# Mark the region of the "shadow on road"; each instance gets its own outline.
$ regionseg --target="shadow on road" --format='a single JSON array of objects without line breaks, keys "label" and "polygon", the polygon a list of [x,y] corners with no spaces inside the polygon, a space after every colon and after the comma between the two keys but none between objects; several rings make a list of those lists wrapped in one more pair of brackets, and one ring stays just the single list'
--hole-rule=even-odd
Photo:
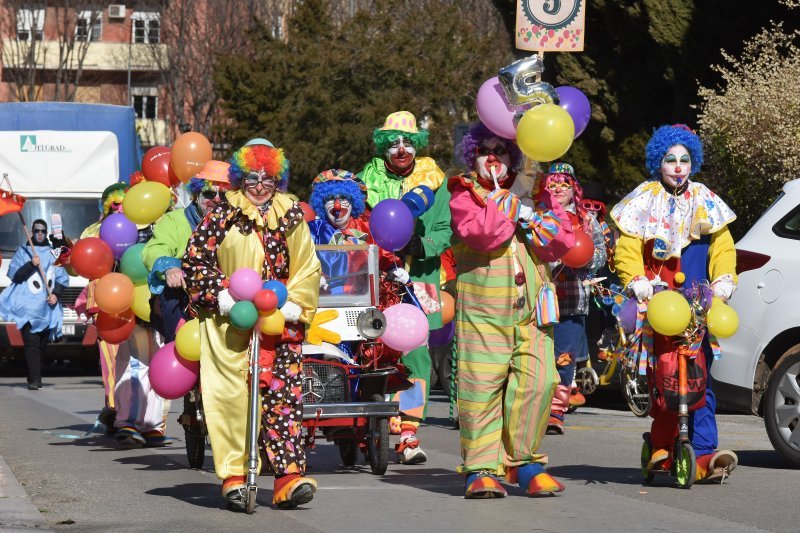
[{"label": "shadow on road", "polygon": [[160,487],[144,492],[151,495],[171,497],[175,499],[201,507],[213,509],[225,509],[225,504],[221,496],[221,490],[220,485],[211,483],[187,483],[166,487]]},{"label": "shadow on road", "polygon": [[406,486],[424,490],[435,493],[453,496],[463,496],[464,490],[464,478],[451,470],[436,468],[419,468],[406,466],[404,471],[394,470],[390,471],[390,473],[379,478],[381,482],[387,483],[393,485]]},{"label": "shadow on road", "polygon": [[553,476],[567,480],[574,481],[584,481],[586,485],[601,484],[616,484],[639,485],[643,485],[643,480],[640,469],[634,468],[604,467],[583,464],[585,465],[573,465],[548,467],[547,471]]},{"label": "shadow on road", "polygon": [[743,450],[741,451],[736,451],[739,461],[739,465],[749,467],[788,470],[796,469],[774,450]]}]

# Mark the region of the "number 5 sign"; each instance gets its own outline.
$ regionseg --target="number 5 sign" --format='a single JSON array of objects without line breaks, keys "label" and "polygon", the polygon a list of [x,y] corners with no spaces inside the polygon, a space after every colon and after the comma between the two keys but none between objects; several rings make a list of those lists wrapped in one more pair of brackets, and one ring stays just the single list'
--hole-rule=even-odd
[{"label": "number 5 sign", "polygon": [[584,47],[585,6],[586,0],[518,0],[517,4],[515,44],[518,49],[536,51],[550,51],[573,52],[583,51]]}]

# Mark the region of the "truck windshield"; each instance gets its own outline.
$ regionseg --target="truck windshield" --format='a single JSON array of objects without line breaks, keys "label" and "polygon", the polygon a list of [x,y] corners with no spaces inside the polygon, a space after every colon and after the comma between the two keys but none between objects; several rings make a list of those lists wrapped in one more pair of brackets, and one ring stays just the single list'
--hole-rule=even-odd
[{"label": "truck windshield", "polygon": [[[61,214],[64,234],[73,241],[77,241],[84,229],[99,219],[98,199],[41,199],[33,198],[27,199],[22,212],[29,230],[33,220],[41,219],[47,222],[48,228],[48,233],[52,233],[51,214]],[[11,254],[21,245],[26,242],[26,237],[18,215],[13,213],[0,217],[0,250],[6,255]]]}]

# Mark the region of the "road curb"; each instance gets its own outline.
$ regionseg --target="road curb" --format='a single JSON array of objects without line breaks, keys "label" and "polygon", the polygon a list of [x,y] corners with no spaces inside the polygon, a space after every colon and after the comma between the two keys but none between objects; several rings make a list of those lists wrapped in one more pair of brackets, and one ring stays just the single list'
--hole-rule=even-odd
[{"label": "road curb", "polygon": [[34,528],[41,531],[51,531],[47,522],[32,502],[27,494],[16,478],[4,459],[0,455],[0,528],[3,532],[20,531]]}]

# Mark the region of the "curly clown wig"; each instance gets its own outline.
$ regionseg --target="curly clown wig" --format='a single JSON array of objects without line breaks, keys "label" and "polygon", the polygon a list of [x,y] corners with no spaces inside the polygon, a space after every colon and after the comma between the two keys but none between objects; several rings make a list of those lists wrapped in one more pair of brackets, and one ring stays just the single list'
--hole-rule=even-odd
[{"label": "curly clown wig", "polygon": [[215,188],[219,190],[221,195],[222,194],[231,187],[226,183],[223,183],[194,177],[186,184],[186,188],[193,197],[197,197],[203,190],[214,190]]},{"label": "curly clown wig", "polygon": [[128,187],[125,183],[119,182],[107,187],[103,192],[101,198],[101,214],[105,216],[110,214],[112,204],[121,204],[123,201],[125,193]]},{"label": "curly clown wig", "polygon": [[516,171],[522,160],[522,154],[515,142],[497,135],[490,130],[481,122],[476,122],[470,128],[463,138],[459,146],[461,151],[461,159],[467,166],[468,170],[472,171],[477,157],[477,150],[484,141],[492,138],[496,138],[502,141],[510,156],[510,160],[509,171]]},{"label": "curly clown wig", "polygon": [[241,148],[234,152],[228,162],[231,166],[228,171],[229,182],[232,188],[240,188],[242,180],[251,173],[260,173],[278,180],[277,190],[285,192],[288,186],[289,172],[289,162],[286,158],[282,149],[261,145],[250,145]]},{"label": "curly clown wig", "polygon": [[689,127],[683,124],[663,125],[656,129],[646,147],[646,167],[652,178],[661,180],[661,163],[665,153],[674,145],[682,145],[689,151],[691,159],[691,169],[690,176],[699,171],[704,161],[702,141]]},{"label": "curly clown wig", "polygon": [[349,199],[351,206],[351,217],[357,218],[365,211],[365,202],[366,186],[352,172],[338,169],[331,169],[322,172],[316,176],[312,184],[312,191],[309,203],[314,211],[320,215],[326,212],[324,205],[327,200],[338,196]]}]

